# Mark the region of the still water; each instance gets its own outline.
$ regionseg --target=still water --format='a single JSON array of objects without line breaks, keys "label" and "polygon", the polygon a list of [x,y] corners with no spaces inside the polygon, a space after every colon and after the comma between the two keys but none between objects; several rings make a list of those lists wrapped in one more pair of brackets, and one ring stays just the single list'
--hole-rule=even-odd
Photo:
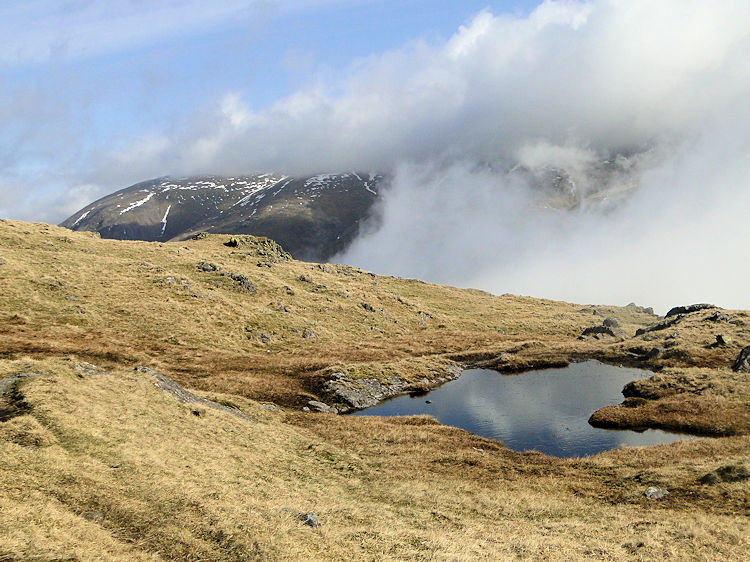
[{"label": "still water", "polygon": [[474,369],[465,371],[461,377],[419,397],[401,396],[354,414],[385,416],[430,414],[444,424],[459,427],[476,434],[502,441],[508,448],[518,451],[535,450],[558,457],[578,457],[591,455],[623,445],[640,446],[667,443],[692,437],[658,430],[637,431],[597,429],[588,424],[588,418],[596,409],[623,401],[622,388],[630,380],[651,376],[649,371],[609,366],[594,360],[572,364],[562,369],[547,369],[515,375],[502,375],[492,370]]}]

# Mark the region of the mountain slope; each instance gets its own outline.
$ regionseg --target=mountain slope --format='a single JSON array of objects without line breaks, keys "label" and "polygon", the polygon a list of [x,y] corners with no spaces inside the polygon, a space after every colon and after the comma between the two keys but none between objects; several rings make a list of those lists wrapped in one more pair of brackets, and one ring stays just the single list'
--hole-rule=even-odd
[{"label": "mountain slope", "polygon": [[[178,243],[102,240],[97,235],[38,224],[0,222],[0,560],[462,560],[549,559],[650,559],[746,560],[748,547],[750,428],[750,377],[729,368],[740,349],[750,342],[748,312],[689,307],[660,320],[639,307],[588,306],[454,288],[377,275],[346,266],[292,261],[273,241],[244,236],[228,247],[228,236],[208,235]],[[422,417],[385,418],[305,413],[311,399],[335,405],[328,383],[402,379],[414,388],[435,383],[445,366],[481,362],[507,372],[595,356],[615,363],[631,361],[660,371],[613,413],[638,415],[639,426],[657,425],[672,416],[693,424],[697,420],[732,436],[640,448],[622,448],[581,459],[558,459],[533,452],[517,453],[500,444]],[[580,340],[584,328],[602,328],[605,315],[618,320],[623,336],[609,337],[600,329]],[[648,486],[665,486],[670,494],[657,501],[643,495]],[[299,516],[314,511],[321,527],[307,526]],[[726,343],[713,345],[720,330]]]},{"label": "mountain slope", "polygon": [[384,182],[382,175],[351,173],[345,174],[327,174],[309,177],[293,177],[269,174],[229,177],[210,176],[175,179],[167,177],[141,182],[105,197],[89,205],[62,222],[61,226],[75,230],[100,232],[101,237],[130,240],[163,241],[184,239],[199,231],[266,236],[276,240],[296,258],[314,261],[324,261],[346,247],[358,233],[359,223],[367,217]]}]

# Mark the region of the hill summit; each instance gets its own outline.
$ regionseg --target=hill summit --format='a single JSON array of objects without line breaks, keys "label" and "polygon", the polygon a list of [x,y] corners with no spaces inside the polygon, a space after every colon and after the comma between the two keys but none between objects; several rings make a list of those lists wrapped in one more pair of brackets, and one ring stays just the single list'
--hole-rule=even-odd
[{"label": "hill summit", "polygon": [[163,177],[138,183],[93,202],[62,222],[60,226],[75,230],[100,232],[101,237],[126,240],[165,241],[185,239],[200,231],[265,236],[276,240],[296,258],[312,261],[324,261],[347,247],[359,231],[360,222],[367,218],[384,182],[384,176],[376,174],[351,172],[347,173],[297,177],[271,173],[228,177],[206,176],[179,178]]}]

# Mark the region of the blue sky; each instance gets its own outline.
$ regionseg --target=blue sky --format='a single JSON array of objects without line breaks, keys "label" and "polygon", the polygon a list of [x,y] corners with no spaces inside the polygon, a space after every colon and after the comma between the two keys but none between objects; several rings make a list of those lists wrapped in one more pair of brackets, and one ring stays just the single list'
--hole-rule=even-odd
[{"label": "blue sky", "polygon": [[[111,174],[98,180],[93,173],[94,161],[108,150],[121,148],[150,135],[164,135],[185,127],[230,92],[249,108],[258,111],[314,81],[336,85],[362,59],[400,48],[411,42],[443,43],[481,10],[525,15],[535,6],[533,1],[458,2],[342,0],[238,1],[199,2],[194,0],[130,1],[110,2],[43,0],[7,0],[0,5],[0,33],[4,38],[0,64],[0,137],[0,216],[57,222],[87,199],[123,187],[117,182],[142,179],[132,174]],[[153,166],[153,173],[181,173]]]}]

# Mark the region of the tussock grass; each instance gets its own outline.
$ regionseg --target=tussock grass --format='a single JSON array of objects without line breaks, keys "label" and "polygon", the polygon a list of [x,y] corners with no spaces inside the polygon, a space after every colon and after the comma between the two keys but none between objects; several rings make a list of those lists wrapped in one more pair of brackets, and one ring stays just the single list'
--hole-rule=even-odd
[{"label": "tussock grass", "polygon": [[[695,478],[721,462],[746,460],[750,438],[684,443],[652,449],[622,449],[580,461],[511,452],[498,443],[418,418],[379,419],[269,412],[253,401],[236,397],[237,404],[253,422],[208,408],[197,417],[190,406],[159,390],[147,374],[124,370],[82,377],[70,360],[1,362],[6,374],[31,368],[40,375],[25,380],[21,389],[32,410],[19,425],[50,436],[42,443],[20,442],[5,430],[0,439],[0,526],[5,557],[29,558],[246,560],[251,559],[390,559],[627,558],[635,552],[643,558],[741,559],[747,547],[747,520],[742,514],[741,495],[748,487],[740,482],[713,487],[695,485]],[[651,483],[668,484],[671,494],[660,504],[644,499],[643,489]],[[314,530],[301,524],[297,514],[314,510],[323,526]],[[734,497],[716,502],[729,489]]]}]

